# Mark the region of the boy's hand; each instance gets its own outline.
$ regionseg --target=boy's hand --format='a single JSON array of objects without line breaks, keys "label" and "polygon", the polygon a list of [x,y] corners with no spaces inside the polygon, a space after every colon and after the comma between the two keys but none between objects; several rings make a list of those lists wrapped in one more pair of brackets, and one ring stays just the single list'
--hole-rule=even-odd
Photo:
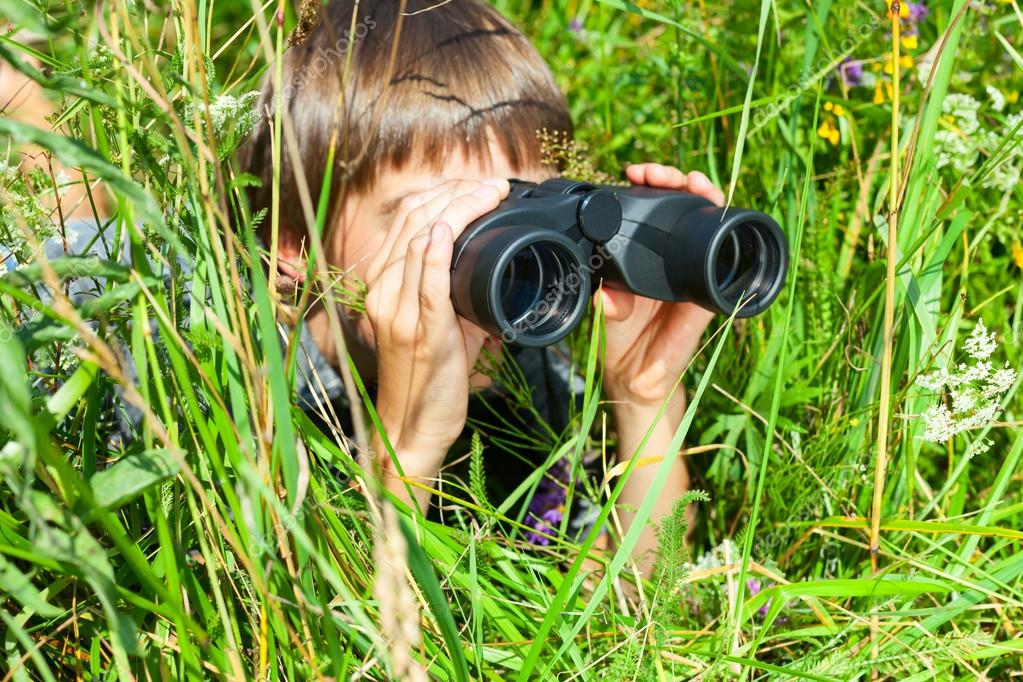
[{"label": "boy's hand", "polygon": [[[602,297],[606,322],[605,387],[611,400],[621,402],[624,409],[645,411],[658,408],[665,400],[698,348],[701,336],[714,314],[694,304],[657,301],[619,290],[601,289],[594,295]],[[676,168],[656,164],[628,165],[625,173],[633,184],[666,189],[680,190],[704,197],[718,205],[724,205],[724,194],[701,172],[684,173]],[[684,392],[680,390],[673,397],[673,405],[684,405]]]},{"label": "boy's hand", "polygon": [[[463,430],[467,414],[469,375],[488,333],[456,316],[450,298],[450,271],[453,242],[469,223],[496,207],[510,189],[506,180],[455,181],[406,197],[396,215],[382,247],[368,268],[366,310],[374,332],[378,366],[377,412],[408,478],[435,478],[446,452]],[[386,471],[394,469],[377,437],[373,442]],[[391,486],[397,493],[402,486]],[[419,501],[428,502],[428,494]]]}]

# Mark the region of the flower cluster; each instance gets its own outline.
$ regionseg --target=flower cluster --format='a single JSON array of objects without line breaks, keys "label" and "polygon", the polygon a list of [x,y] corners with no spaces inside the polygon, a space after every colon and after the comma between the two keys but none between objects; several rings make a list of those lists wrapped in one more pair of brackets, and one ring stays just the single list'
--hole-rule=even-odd
[{"label": "flower cluster", "polygon": [[829,102],[824,103],[823,109],[832,116],[825,115],[817,131],[818,136],[828,141],[833,145],[837,145],[841,138],[841,129],[845,127],[843,119],[846,113],[844,108],[840,104]]},{"label": "flower cluster", "polygon": [[[972,362],[958,364],[954,370],[943,368],[917,378],[916,385],[945,394],[941,402],[925,411],[922,416],[924,427],[923,440],[944,444],[959,433],[985,427],[997,417],[1000,409],[999,398],[1010,389],[1016,379],[1016,372],[1007,366],[995,370],[990,359],[997,347],[993,332],[989,332],[980,319],[964,345],[964,351]],[[984,441],[970,450],[969,455],[976,454],[990,442]]]},{"label": "flower cluster", "polygon": [[543,128],[536,133],[540,146],[540,153],[542,164],[557,167],[563,176],[599,184],[613,184],[617,181],[605,172],[597,170],[585,145],[562,131],[553,131]]},{"label": "flower cluster", "polygon": [[30,234],[38,246],[57,234],[57,228],[39,197],[52,196],[56,193],[62,195],[70,181],[66,174],[58,173],[52,178],[41,168],[36,167],[27,172],[0,159],[0,263],[6,263],[10,259],[22,265],[32,262],[38,254],[26,235]]},{"label": "flower cluster", "polygon": [[[242,131],[242,135],[247,134],[259,119],[259,113],[255,108],[255,103],[260,94],[258,91],[252,91],[239,96],[227,95],[217,96],[211,103],[198,102],[198,110],[203,113],[208,112],[215,132],[218,137],[222,137],[231,129]],[[185,106],[184,114],[186,122],[190,122],[195,112],[195,106],[192,102]]]},{"label": "flower cluster", "polygon": [[[1006,117],[1003,131],[994,130],[985,126],[978,114],[983,106],[979,100],[967,94],[955,93],[946,96],[942,104],[942,129],[935,134],[938,168],[948,167],[957,174],[972,173],[977,167],[981,153],[992,154],[1003,145],[1006,136],[1013,135],[1018,140],[1022,133],[1015,129],[1023,119],[1023,113],[1017,112]],[[982,179],[979,186],[1010,193],[1019,182],[1023,168],[1023,157],[1018,144],[1009,143],[1005,147],[1008,151]],[[986,92],[990,101],[990,111],[1000,113],[1008,102],[1018,102],[1018,93],[1005,94],[993,86],[987,86]]]}]

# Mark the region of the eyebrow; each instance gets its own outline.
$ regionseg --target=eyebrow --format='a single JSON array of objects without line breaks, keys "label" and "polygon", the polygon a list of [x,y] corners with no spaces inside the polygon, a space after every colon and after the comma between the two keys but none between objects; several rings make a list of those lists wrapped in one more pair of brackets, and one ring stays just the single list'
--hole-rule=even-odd
[{"label": "eyebrow", "polygon": [[397,211],[402,201],[409,196],[426,190],[429,187],[414,187],[404,191],[385,201],[382,206],[381,213],[385,216],[393,216]]}]

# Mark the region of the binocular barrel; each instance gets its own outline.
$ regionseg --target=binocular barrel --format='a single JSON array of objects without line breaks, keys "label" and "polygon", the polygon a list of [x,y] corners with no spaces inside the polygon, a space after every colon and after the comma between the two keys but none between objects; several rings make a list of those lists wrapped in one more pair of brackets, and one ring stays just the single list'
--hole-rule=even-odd
[{"label": "binocular barrel", "polygon": [[498,208],[477,220],[456,240],[452,268],[452,300],[457,313],[510,343],[538,347],[554,344],[580,325],[596,282],[642,296],[666,301],[689,301],[716,312],[748,318],[763,311],[774,301],[783,286],[788,264],[787,242],[777,223],[765,214],[749,210],[717,207],[706,199],[682,192],[641,187],[600,186],[558,178],[538,184],[514,181],[509,195]]}]

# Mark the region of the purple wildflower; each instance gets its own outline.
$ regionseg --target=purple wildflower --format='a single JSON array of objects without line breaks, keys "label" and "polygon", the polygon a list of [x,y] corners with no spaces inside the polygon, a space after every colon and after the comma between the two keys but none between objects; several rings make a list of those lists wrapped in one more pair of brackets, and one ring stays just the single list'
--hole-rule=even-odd
[{"label": "purple wildflower", "polygon": [[550,539],[541,534],[555,535],[557,525],[564,519],[564,507],[567,495],[566,489],[570,474],[570,464],[566,458],[562,458],[553,464],[539,484],[535,493],[529,504],[525,523],[534,530],[525,533],[526,540],[532,544],[549,545]]},{"label": "purple wildflower", "polygon": [[[760,582],[754,578],[749,578],[747,581],[747,588],[751,597],[757,595],[762,589]],[[768,599],[768,601],[758,609],[758,613],[762,616],[766,616],[772,599]]]},{"label": "purple wildflower", "polygon": [[847,87],[856,87],[862,84],[863,76],[863,69],[862,62],[846,58],[839,66],[839,72],[844,82]]},{"label": "purple wildflower", "polygon": [[918,3],[908,2],[909,14],[908,21],[915,23],[922,21],[928,16],[929,12],[928,8],[924,4],[923,2]]},{"label": "purple wildflower", "polygon": [[568,30],[580,37],[584,32],[583,23],[577,18],[575,18],[569,23]]}]

